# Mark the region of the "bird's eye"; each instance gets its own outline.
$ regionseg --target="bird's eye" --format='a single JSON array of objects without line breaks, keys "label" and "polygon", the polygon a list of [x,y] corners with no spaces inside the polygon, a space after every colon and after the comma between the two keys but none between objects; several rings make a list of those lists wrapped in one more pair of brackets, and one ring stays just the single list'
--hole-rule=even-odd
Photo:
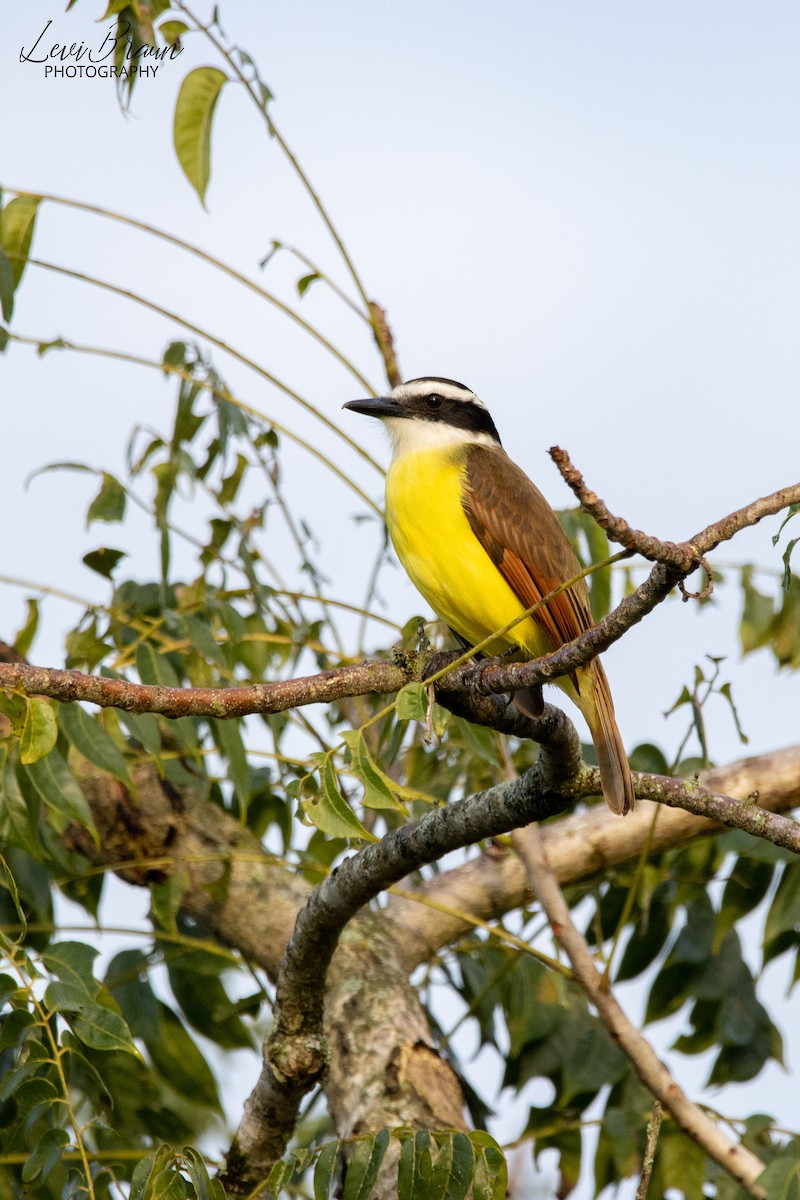
[{"label": "bird's eye", "polygon": [[435,394],[429,394],[425,399],[425,403],[427,408],[432,411],[439,410],[442,406],[444,401],[442,396],[434,393]]}]

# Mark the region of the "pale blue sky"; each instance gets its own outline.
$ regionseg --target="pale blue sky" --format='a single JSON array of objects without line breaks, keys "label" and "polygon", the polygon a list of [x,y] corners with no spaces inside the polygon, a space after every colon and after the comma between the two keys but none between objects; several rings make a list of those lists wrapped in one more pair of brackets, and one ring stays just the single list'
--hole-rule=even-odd
[{"label": "pale blue sky", "polygon": [[[560,442],[613,509],[652,533],[677,540],[753,498],[798,479],[800,276],[800,8],[793,2],[611,2],[412,0],[401,5],[228,1],[221,6],[225,31],[254,55],[276,97],[274,116],[338,223],[371,294],[388,308],[405,375],[445,374],[465,381],[488,402],[508,449],[558,507],[571,501],[545,451]],[[51,18],[50,41],[100,43],[102,3],[4,2],[0,71],[0,180],[4,185],[50,191],[103,204],[173,230],[251,273],[274,237],[296,244],[346,281],[314,214],[258,125],[254,109],[231,89],[219,101],[206,214],[180,174],[171,146],[171,113],[178,84],[189,67],[214,60],[199,39],[137,89],[130,117],[119,115],[107,80],[44,79],[43,67],[17,60]],[[136,422],[166,427],[174,390],[155,375],[83,359],[13,350],[0,361],[0,502],[6,515],[4,571],[102,597],[102,583],[75,563],[106,531],[82,532],[82,514],[94,486],[79,477],[46,476],[22,492],[24,476],[47,460],[79,458],[118,470],[127,431]],[[107,223],[47,207],[40,220],[36,253],[145,292],[253,354],[338,420],[340,405],[360,392],[353,380],[257,304],[169,249]],[[754,753],[798,740],[798,678],[775,676],[766,653],[739,663],[735,635],[739,599],[735,591],[701,613],[673,602],[606,656],[623,734],[629,746],[647,737],[674,747],[683,730],[661,718],[705,652],[730,655],[726,667]],[[15,326],[20,332],[107,344],[157,357],[176,328],[87,288],[31,269],[20,294]],[[303,512],[314,518],[339,593],[349,584],[336,560],[370,555],[375,533],[350,523],[354,500],[290,449],[288,490]],[[301,306],[376,376],[366,337],[344,309],[314,288]],[[241,396],[316,439],[320,429],[259,380],[219,358],[228,379]],[[747,534],[715,559],[780,566],[770,524]],[[722,706],[709,716],[718,760],[743,753]],[[383,589],[400,621],[423,607],[398,571]],[[0,590],[0,637],[21,625],[24,593]],[[347,413],[340,420],[383,461],[387,453],[377,430]],[[139,573],[156,573],[156,551],[141,520]],[[381,485],[351,454],[334,450],[376,497]],[[56,632],[41,641],[37,659],[58,662]],[[295,273],[278,261],[266,278],[288,287]],[[50,604],[57,629],[74,611]],[[113,323],[128,311],[124,335]]]},{"label": "pale blue sky", "polygon": [[[593,486],[630,522],[676,539],[797,475],[800,159],[800,12],[794,4],[505,3],[412,3],[378,19],[373,4],[230,3],[222,10],[227,33],[252,51],[277,98],[273,114],[337,220],[371,293],[388,308],[405,374],[439,373],[465,380],[489,402],[506,445],[557,506],[571,501],[544,452],[554,441],[566,446]],[[171,110],[179,81],[189,66],[212,60],[200,39],[137,90],[130,118],[117,113],[107,80],[44,79],[44,67],[17,60],[51,18],[46,40],[100,42],[108,25],[93,22],[101,6],[82,0],[69,15],[58,4],[6,5],[0,97],[17,116],[4,124],[1,181],[92,200],[173,229],[251,272],[274,236],[300,246],[345,280],[315,215],[260,130],[253,107],[231,89],[220,98],[211,179],[205,214],[180,174],[171,146]],[[76,563],[74,509],[88,493],[86,480],[48,478],[20,496],[23,475],[46,460],[76,457],[114,466],[131,423],[162,421],[172,390],[149,375],[61,356],[37,365],[30,354],[13,353],[0,366],[11,409],[3,487],[20,519],[13,532],[15,571],[40,577],[43,556],[63,582]],[[38,253],[144,291],[245,348],[333,415],[359,386],[258,305],[162,245],[95,219],[48,208],[39,223]],[[609,667],[628,742],[673,734],[660,720],[704,651],[735,655],[735,603],[720,596],[725,619],[673,605],[609,654]],[[31,270],[19,299],[17,329],[157,353],[175,328],[89,288]],[[768,749],[796,737],[797,681],[773,680],[764,654],[734,670],[753,749]],[[302,307],[372,369],[367,340],[347,312],[313,289]],[[306,419],[257,381],[219,360],[246,398],[300,428]],[[351,501],[333,485],[337,504],[326,505],[319,531],[332,561]],[[766,529],[758,529],[717,557],[777,563]],[[378,455],[385,455],[379,432],[347,414],[340,419]],[[640,670],[646,638],[663,663],[659,681],[643,683]],[[419,606],[412,588],[396,576],[393,600],[401,617]],[[720,710],[718,758],[739,753],[734,731]],[[309,495],[306,462],[290,460],[301,506]],[[276,262],[268,281],[290,284],[294,272]],[[361,485],[379,494],[378,480],[361,473]],[[127,311],[124,339],[112,324]],[[46,518],[37,507],[57,497]]]}]

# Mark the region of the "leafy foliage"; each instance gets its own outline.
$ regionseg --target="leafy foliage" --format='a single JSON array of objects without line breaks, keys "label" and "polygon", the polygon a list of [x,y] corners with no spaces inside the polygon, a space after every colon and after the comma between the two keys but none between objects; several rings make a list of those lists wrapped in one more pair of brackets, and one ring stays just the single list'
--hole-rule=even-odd
[{"label": "leafy foliage", "polygon": [[[89,799],[98,785],[143,806],[147,787],[158,785],[180,806],[195,805],[265,842],[279,868],[315,883],[348,851],[438,804],[484,788],[534,761],[534,747],[511,743],[432,706],[427,687],[414,682],[394,697],[363,697],[318,711],[267,714],[237,724],[220,716],[166,720],[148,713],[89,709],[0,692],[0,922],[8,971],[0,976],[0,1195],[115,1197],[221,1200],[225,1191],[203,1149],[221,1144],[222,1087],[230,1054],[243,1053],[255,1073],[271,987],[257,963],[203,936],[182,906],[185,878],[171,861],[148,859],[138,842],[136,861],[93,860],[101,839]],[[389,658],[416,650],[418,621],[393,628],[377,603],[385,554],[381,546],[363,606],[330,595],[314,534],[287,502],[282,466],[290,440],[321,489],[336,477],[372,518],[377,510],[334,457],[236,397],[207,351],[177,336],[148,364],[175,384],[175,409],[169,429],[134,429],[123,474],[84,464],[54,464],[95,478],[85,526],[114,526],[124,549],[100,545],[84,556],[98,588],[66,637],[67,667],[163,688],[240,686],[336,668],[351,661],[345,649]],[[652,856],[571,889],[568,898],[614,985],[640,980],[649,1023],[680,1014],[685,1024],[673,1047],[684,1056],[714,1051],[708,1085],[746,1082],[783,1053],[760,978],[764,966],[785,955],[800,978],[800,867],[789,855],[742,833],[729,834]],[[587,1175],[585,1124],[601,1114],[592,1167],[596,1192],[638,1172],[652,1099],[573,981],[555,967],[552,944],[521,915],[513,940],[501,927],[477,931],[429,967],[459,995],[478,1044],[506,1054],[504,1086],[517,1092],[537,1080],[553,1093],[547,1105],[531,1105],[522,1135],[537,1157],[555,1151],[564,1197]],[[298,1143],[270,1170],[269,1192],[367,1200],[387,1155],[396,1152],[400,1200],[502,1200],[509,1174],[502,1150],[487,1132],[395,1128],[338,1143],[305,1120]],[[274,142],[270,92],[247,53],[226,43],[215,12],[209,27],[225,68],[203,66],[183,79],[174,119],[176,156],[202,203],[210,180],[213,117],[223,87],[245,86]],[[745,654],[765,647],[787,670],[800,667],[800,584],[789,568],[796,538],[787,544],[774,597],[743,568],[740,638]],[[694,1197],[709,1183],[722,1200],[736,1191],[668,1119],[658,1145],[651,1194],[677,1188]],[[0,302],[10,323],[42,201],[19,194],[0,211]],[[165,0],[146,5],[111,1],[104,16],[117,20],[117,55],[198,34],[191,25],[169,19]],[[767,1163],[763,1181],[770,1195],[798,1195],[798,1139],[778,1131],[772,1117],[755,1114],[744,1124],[744,1139]],[[98,961],[108,917],[104,864],[150,892],[146,929],[123,928],[124,947]],[[729,684],[719,684],[719,660],[711,660],[680,695],[674,709],[688,712],[703,762],[711,758],[702,714],[709,697],[721,695],[738,722]],[[128,520],[134,507],[148,515],[156,549],[151,577],[126,572]],[[610,554],[606,535],[582,514],[568,511],[561,519],[584,564],[603,562]],[[287,303],[246,282],[359,379],[358,369]],[[589,577],[596,618],[610,610],[616,577],[606,566]],[[92,923],[82,942],[59,934],[64,899],[80,906]],[[28,657],[39,631],[41,602],[32,597],[13,650]],[[295,287],[309,303],[332,281],[301,255],[306,271]],[[663,750],[646,743],[631,756],[639,769],[669,773]],[[745,919],[761,932],[762,963],[749,965],[738,930]],[[232,868],[227,861],[206,888],[209,903],[226,895]],[[284,399],[329,426],[333,424],[293,389],[282,387]],[[491,1099],[472,1088],[468,1102],[478,1121],[486,1121]],[[190,531],[179,514],[187,494],[196,500]],[[39,343],[40,352],[71,347],[60,337]],[[356,294],[361,282],[343,250]],[[446,634],[436,626],[429,631],[435,646]],[[17,335],[2,330],[2,349]]]}]

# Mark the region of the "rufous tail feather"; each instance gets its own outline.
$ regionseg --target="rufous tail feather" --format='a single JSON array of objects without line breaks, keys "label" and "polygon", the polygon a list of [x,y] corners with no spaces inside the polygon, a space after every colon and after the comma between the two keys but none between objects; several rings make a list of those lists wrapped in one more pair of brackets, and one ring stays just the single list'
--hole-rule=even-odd
[{"label": "rufous tail feather", "polygon": [[[618,814],[625,815],[634,808],[635,800],[630,770],[621,736],[616,721],[613,703],[605,672],[599,660],[594,659],[590,665],[594,705],[587,704],[581,706],[589,725],[598,760],[604,798],[612,811]],[[585,676],[580,682],[584,685]]]}]

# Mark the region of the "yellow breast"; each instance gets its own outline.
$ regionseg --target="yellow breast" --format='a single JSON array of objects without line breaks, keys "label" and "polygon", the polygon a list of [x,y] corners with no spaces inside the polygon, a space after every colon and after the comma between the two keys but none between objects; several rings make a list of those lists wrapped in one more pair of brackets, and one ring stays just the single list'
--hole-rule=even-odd
[{"label": "yellow breast", "polygon": [[[386,519],[393,545],[402,564],[419,591],[439,617],[473,646],[518,616],[525,609],[481,545],[469,523],[461,503],[468,447],[411,450],[395,459],[386,478]],[[552,648],[533,620],[528,618],[489,645],[484,652],[495,656],[514,644],[522,645],[532,658]]]}]

